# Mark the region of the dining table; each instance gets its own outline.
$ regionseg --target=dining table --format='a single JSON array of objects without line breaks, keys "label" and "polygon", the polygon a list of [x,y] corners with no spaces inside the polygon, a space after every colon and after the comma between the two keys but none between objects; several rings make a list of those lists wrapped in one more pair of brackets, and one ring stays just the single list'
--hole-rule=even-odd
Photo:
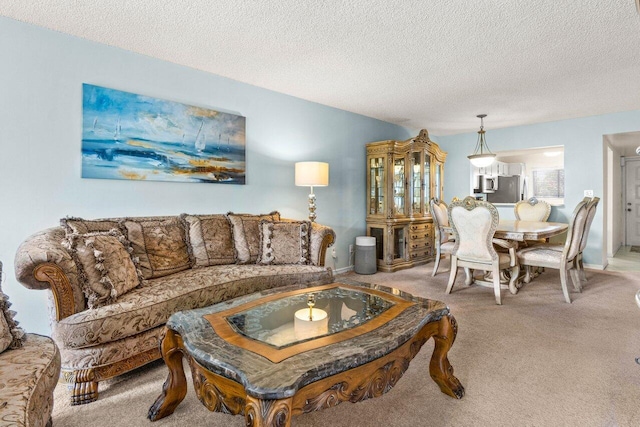
[{"label": "dining table", "polygon": [[565,232],[568,228],[568,224],[564,223],[537,221],[511,220],[500,220],[497,228],[494,237],[502,239],[516,241],[520,242],[528,240],[536,240],[545,239],[559,235]]},{"label": "dining table", "polygon": [[[494,236],[496,238],[520,242],[531,240],[536,240],[545,239],[559,235],[565,232],[568,228],[568,224],[555,222],[515,220],[500,220]],[[453,230],[451,226],[443,226],[442,230],[453,235]]]}]

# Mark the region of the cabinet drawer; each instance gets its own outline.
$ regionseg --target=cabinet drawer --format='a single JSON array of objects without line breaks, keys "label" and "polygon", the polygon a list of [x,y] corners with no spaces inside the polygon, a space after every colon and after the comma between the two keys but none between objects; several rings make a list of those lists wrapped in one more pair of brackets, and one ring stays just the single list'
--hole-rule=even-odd
[{"label": "cabinet drawer", "polygon": [[428,230],[423,230],[421,231],[411,232],[409,233],[410,237],[410,241],[426,239],[428,239],[432,236]]},{"label": "cabinet drawer", "polygon": [[431,224],[425,223],[421,223],[423,224],[410,224],[409,227],[409,231],[412,232],[420,232],[426,230],[430,227]]},{"label": "cabinet drawer", "polygon": [[422,240],[418,241],[410,241],[409,244],[409,250],[411,251],[415,251],[427,249],[431,247],[431,242],[428,240]]},{"label": "cabinet drawer", "polygon": [[426,258],[429,254],[429,250],[419,250],[421,251],[411,252],[410,255],[410,260],[415,260],[423,258]]}]

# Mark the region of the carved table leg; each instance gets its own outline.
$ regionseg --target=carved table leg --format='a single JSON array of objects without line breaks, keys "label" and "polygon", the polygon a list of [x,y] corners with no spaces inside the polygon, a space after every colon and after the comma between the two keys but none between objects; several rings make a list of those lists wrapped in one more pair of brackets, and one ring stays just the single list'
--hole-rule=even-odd
[{"label": "carved table leg", "polygon": [[247,395],[245,410],[245,423],[247,427],[291,427],[292,405],[292,398],[277,400],[265,400],[257,399]]},{"label": "carved table leg", "polygon": [[71,390],[71,396],[70,405],[79,405],[93,402],[98,399],[98,382],[95,381],[95,374],[93,369],[87,369],[75,370],[70,373],[69,380],[70,384],[68,386],[69,390]]},{"label": "carved table leg", "polygon": [[152,422],[172,414],[177,406],[181,403],[185,396],[187,391],[186,379],[182,362],[183,354],[181,337],[171,329],[165,327],[164,335],[160,344],[162,356],[169,370],[169,374],[163,385],[162,393],[149,410],[148,417]]},{"label": "carved table leg", "polygon": [[448,352],[455,340],[457,332],[457,323],[453,315],[443,317],[439,322],[438,331],[434,336],[435,348],[430,363],[429,369],[431,377],[439,386],[442,392],[452,397],[460,399],[464,396],[464,388],[457,378],[453,374],[453,368],[450,364],[447,357]]}]

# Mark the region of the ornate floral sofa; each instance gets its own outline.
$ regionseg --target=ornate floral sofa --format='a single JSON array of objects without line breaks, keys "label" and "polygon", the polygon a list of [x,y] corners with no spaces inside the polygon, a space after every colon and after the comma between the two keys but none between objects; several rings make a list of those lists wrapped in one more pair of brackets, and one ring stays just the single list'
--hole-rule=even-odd
[{"label": "ornate floral sofa", "polygon": [[113,377],[160,358],[159,341],[165,323],[173,312],[203,307],[249,293],[292,284],[330,283],[333,278],[332,270],[323,266],[325,253],[336,237],[331,228],[314,223],[281,219],[278,212],[265,215],[229,214],[98,219],[65,218],[61,222],[61,226],[44,230],[29,237],[18,248],[15,261],[16,278],[29,289],[49,289],[49,309],[53,338],[60,348],[62,359],[61,381],[69,384],[72,404],[84,404],[98,399],[98,381]]},{"label": "ornate floral sofa", "polygon": [[[3,294],[0,287],[0,426],[42,427],[51,425],[51,414],[53,406],[53,392],[57,382],[61,366],[60,352],[51,338],[33,334],[25,334],[13,319],[15,313],[9,310],[10,304],[7,296]],[[0,261],[0,277],[3,265]]]}]

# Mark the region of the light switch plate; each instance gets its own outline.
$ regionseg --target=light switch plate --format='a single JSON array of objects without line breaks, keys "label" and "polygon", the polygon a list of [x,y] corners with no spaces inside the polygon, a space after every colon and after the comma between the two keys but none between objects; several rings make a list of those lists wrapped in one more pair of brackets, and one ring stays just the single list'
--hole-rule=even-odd
[{"label": "light switch plate", "polygon": [[584,197],[593,197],[594,193],[593,194],[593,190],[584,190]]}]

